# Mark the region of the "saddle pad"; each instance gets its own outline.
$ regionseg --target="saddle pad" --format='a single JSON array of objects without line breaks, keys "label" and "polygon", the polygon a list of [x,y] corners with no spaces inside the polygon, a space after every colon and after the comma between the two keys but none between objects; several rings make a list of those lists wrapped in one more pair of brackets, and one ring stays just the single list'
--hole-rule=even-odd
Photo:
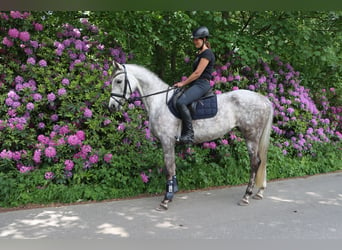
[{"label": "saddle pad", "polygon": [[[212,96],[206,97],[197,101],[196,101],[192,104],[189,105],[193,121],[194,120],[210,118],[214,117],[217,113],[218,109],[217,102],[217,97],[218,96],[214,95]],[[176,107],[174,107],[173,102],[174,104],[173,98],[175,98],[175,94],[170,100],[168,104],[169,109],[173,115],[180,119],[182,119],[181,118]]]}]

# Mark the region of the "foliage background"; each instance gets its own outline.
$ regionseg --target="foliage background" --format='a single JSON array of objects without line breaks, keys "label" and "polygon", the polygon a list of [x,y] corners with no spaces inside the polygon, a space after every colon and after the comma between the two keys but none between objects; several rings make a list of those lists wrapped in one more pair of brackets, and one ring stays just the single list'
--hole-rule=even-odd
[{"label": "foliage background", "polygon": [[[217,93],[242,88],[253,90],[268,96],[274,105],[275,115],[269,155],[268,178],[273,179],[341,170],[341,29],[342,11],[171,11],[63,12],[0,12],[1,29],[0,62],[0,100],[3,104],[0,109],[0,206],[18,206],[29,203],[72,202],[86,200],[99,200],[162,192],[165,184],[162,155],[158,142],[148,130],[148,119],[142,103],[138,101],[128,106],[124,113],[109,113],[106,108],[109,97],[109,81],[112,60],[141,64],[155,72],[166,82],[171,84],[191,72],[191,62],[195,53],[191,40],[191,32],[196,27],[206,24],[211,32],[210,40],[217,59],[217,66],[212,84]],[[219,140],[188,148],[177,148],[177,175],[182,190],[221,185],[230,185],[244,183],[248,181],[249,163],[243,137],[235,130]]]}]

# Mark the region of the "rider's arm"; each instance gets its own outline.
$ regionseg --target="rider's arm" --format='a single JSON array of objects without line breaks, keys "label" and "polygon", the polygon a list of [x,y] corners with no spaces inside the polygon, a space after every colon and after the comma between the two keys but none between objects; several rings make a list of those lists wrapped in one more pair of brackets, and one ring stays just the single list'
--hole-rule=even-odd
[{"label": "rider's arm", "polygon": [[209,60],[206,58],[201,58],[199,63],[196,69],[185,81],[179,82],[173,85],[176,87],[182,87],[190,83],[199,78],[209,63]]}]

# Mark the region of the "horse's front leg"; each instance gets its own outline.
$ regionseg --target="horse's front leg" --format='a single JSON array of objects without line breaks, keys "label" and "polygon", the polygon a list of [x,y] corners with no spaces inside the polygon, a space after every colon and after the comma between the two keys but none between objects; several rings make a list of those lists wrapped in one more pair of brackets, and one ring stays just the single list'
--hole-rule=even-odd
[{"label": "horse's front leg", "polygon": [[175,153],[175,142],[170,139],[168,140],[162,143],[162,144],[164,155],[164,161],[167,173],[166,176],[166,189],[164,198],[159,206],[163,209],[168,209],[168,203],[172,201],[175,193],[178,191],[178,185],[176,177]]}]

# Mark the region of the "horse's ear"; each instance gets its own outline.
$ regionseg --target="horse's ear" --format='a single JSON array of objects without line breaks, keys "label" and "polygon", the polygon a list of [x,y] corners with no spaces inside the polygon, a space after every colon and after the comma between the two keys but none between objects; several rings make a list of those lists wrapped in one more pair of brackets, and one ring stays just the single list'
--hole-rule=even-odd
[{"label": "horse's ear", "polygon": [[118,70],[123,69],[123,66],[117,62],[115,61],[113,61],[114,70]]}]

